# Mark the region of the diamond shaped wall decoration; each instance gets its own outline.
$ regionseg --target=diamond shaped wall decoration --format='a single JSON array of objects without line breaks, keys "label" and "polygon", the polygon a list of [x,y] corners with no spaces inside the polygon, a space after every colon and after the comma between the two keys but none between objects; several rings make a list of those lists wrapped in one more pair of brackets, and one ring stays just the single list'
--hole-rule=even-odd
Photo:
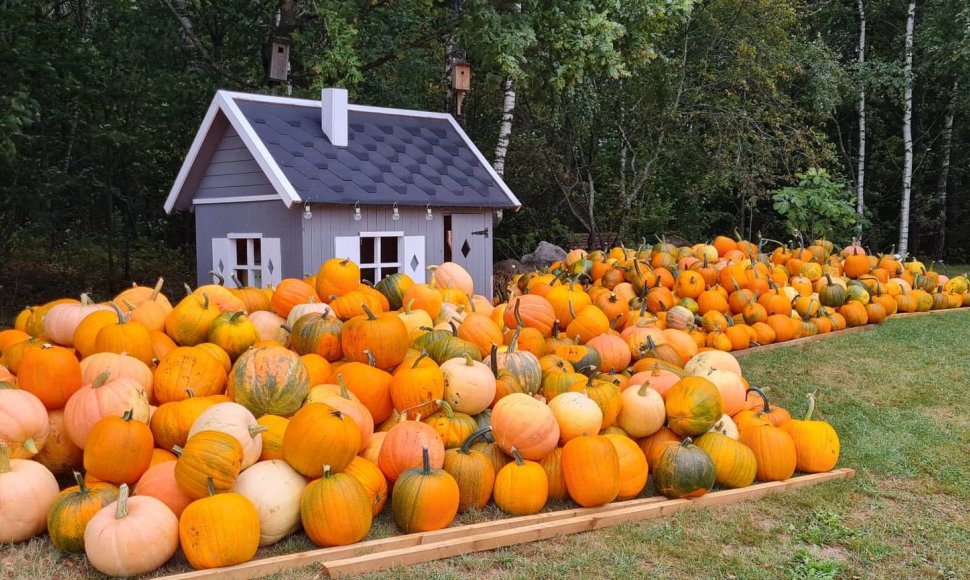
[{"label": "diamond shaped wall decoration", "polygon": [[222,259],[220,259],[218,263],[218,268],[219,272],[223,272],[225,271],[225,267],[224,263]]},{"label": "diamond shaped wall decoration", "polygon": [[271,258],[268,262],[267,268],[270,274],[272,275],[275,269],[275,266]]},{"label": "diamond shaped wall decoration", "polygon": [[462,246],[461,249],[461,253],[466,259],[471,250],[470,246],[467,240],[466,240]]},{"label": "diamond shaped wall decoration", "polygon": [[414,256],[413,254],[410,264],[412,271],[416,271],[416,270],[420,263],[415,254]]}]

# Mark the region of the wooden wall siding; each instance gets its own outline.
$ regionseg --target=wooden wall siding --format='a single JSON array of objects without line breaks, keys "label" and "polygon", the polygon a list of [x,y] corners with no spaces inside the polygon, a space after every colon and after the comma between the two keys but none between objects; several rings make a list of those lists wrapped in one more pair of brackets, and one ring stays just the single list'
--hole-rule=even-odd
[{"label": "wooden wall siding", "polygon": [[233,127],[227,124],[214,154],[199,183],[195,198],[199,199],[246,196],[277,195],[275,190]]},{"label": "wooden wall siding", "polygon": [[292,277],[299,278],[303,276],[303,267],[302,208],[295,205],[289,209],[280,201],[253,202],[218,204],[205,204],[195,206],[196,225],[197,275],[199,284],[211,283],[213,277],[208,273],[212,268],[212,239],[225,237],[231,233],[258,233],[265,237],[280,238],[282,266],[282,278]]},{"label": "wooden wall siding", "polygon": [[[482,216],[482,223],[489,228],[489,237],[486,241],[484,255],[477,261],[466,265],[473,274],[476,292],[491,296],[493,226],[491,210],[469,209],[433,208],[433,221],[426,220],[426,207],[399,207],[401,219],[397,221],[392,220],[392,208],[388,206],[361,206],[362,221],[353,221],[353,206],[331,206],[311,205],[312,220],[301,220],[303,227],[303,272],[308,274],[317,272],[321,264],[334,256],[334,236],[356,236],[361,232],[402,231],[405,236],[424,235],[426,244],[425,259],[426,265],[439,264],[444,261],[445,240],[444,233],[444,216],[454,214],[477,214]],[[461,242],[453,249],[453,258],[462,256],[459,251]]]}]

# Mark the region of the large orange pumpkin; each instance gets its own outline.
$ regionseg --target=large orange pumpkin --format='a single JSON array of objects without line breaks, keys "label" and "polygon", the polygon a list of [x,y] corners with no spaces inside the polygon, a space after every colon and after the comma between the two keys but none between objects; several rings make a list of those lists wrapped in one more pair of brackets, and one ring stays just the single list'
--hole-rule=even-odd
[{"label": "large orange pumpkin", "polygon": [[286,417],[293,415],[300,407],[307,396],[310,387],[309,374],[305,365],[297,354],[281,346],[262,346],[248,350],[239,357],[232,369],[228,382],[228,395],[249,410],[257,417],[267,414],[272,414]]}]

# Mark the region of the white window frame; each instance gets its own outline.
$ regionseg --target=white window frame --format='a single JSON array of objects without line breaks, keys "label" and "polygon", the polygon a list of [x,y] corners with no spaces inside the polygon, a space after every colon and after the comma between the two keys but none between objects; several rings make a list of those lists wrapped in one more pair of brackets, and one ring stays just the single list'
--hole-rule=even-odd
[{"label": "white window frame", "polygon": [[[369,263],[359,263],[360,270],[373,269],[375,280],[371,280],[375,284],[389,274],[404,271],[403,255],[404,251],[405,236],[403,231],[373,231],[369,232],[361,232],[359,236],[361,247],[365,239],[374,239],[374,261]],[[385,257],[381,256],[381,240],[387,238],[397,238],[397,256],[394,257],[394,261],[386,261]],[[393,272],[384,273],[385,268],[396,270]]]},{"label": "white window frame", "polygon": [[[247,280],[240,280],[243,284],[256,287],[263,287],[264,250],[262,246],[263,235],[259,233],[231,233],[226,236],[230,241],[230,246],[232,261],[229,270],[229,275],[231,276],[240,270],[244,270],[248,272]],[[237,250],[237,244],[238,240],[246,240],[247,254],[245,261],[241,263]],[[255,264],[255,240],[260,240],[261,250],[261,260],[259,264]]]}]

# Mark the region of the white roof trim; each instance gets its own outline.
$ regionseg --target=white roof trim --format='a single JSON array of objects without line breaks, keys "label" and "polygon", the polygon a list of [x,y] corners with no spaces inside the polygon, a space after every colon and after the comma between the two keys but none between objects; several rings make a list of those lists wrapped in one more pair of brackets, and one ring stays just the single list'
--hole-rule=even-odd
[{"label": "white roof trim", "polygon": [[171,214],[179,194],[201,148],[220,109],[217,99],[213,99],[187,155],[185,160],[173,185],[165,202],[164,207],[166,213]]},{"label": "white roof trim", "polygon": [[230,122],[248,148],[287,207],[302,200],[266,148],[262,141],[229,95],[223,91],[219,91],[216,97]]},{"label": "white roof trim", "polygon": [[238,203],[261,201],[275,201],[280,199],[278,195],[256,195],[252,196],[219,197],[215,198],[203,198],[195,199],[191,202],[196,205],[205,204],[215,204]]}]

